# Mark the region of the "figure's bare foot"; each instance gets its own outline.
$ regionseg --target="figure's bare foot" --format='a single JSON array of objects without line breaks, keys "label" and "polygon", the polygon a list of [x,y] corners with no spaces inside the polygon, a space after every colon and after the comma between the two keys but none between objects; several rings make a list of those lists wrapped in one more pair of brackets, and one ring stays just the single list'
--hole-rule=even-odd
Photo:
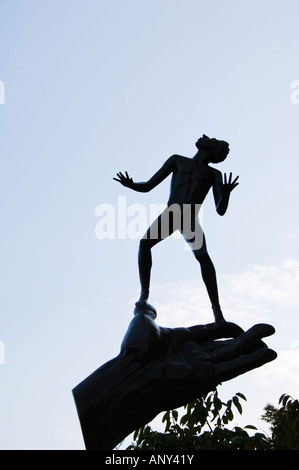
[{"label": "figure's bare foot", "polygon": [[146,314],[150,315],[153,320],[157,317],[157,313],[155,308],[147,302],[148,296],[148,292],[142,292],[140,297],[139,299],[135,304],[134,315],[141,314]]}]

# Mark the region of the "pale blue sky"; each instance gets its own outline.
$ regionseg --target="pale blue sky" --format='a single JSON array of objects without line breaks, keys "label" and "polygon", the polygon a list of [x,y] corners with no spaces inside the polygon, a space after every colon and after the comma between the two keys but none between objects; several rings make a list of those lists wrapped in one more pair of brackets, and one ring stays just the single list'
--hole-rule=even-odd
[{"label": "pale blue sky", "polygon": [[[230,157],[217,168],[240,176],[240,184],[233,194],[228,212],[222,219],[215,212],[211,195],[207,198],[203,215],[208,246],[218,274],[221,297],[228,319],[247,329],[261,319],[273,324],[278,332],[268,342],[279,354],[279,358],[272,364],[222,387],[227,395],[240,391],[248,396],[249,422],[262,414],[262,407],[269,401],[276,402],[282,393],[296,394],[298,387],[298,275],[299,271],[297,199],[298,189],[299,106],[291,103],[291,82],[299,79],[298,50],[299,39],[298,24],[299,5],[296,0],[256,0],[246,3],[235,0],[125,0],[104,1],[100,0],[0,0],[0,79],[5,83],[5,104],[0,105],[0,120],[2,249],[0,340],[5,344],[5,364],[0,366],[0,448],[5,449],[79,449],[84,447],[71,389],[99,366],[119,353],[120,343],[130,320],[139,288],[137,265],[138,240],[97,240],[95,209],[103,202],[117,206],[118,196],[126,196],[128,204],[166,203],[169,190],[169,178],[151,193],[143,194],[127,190],[111,180],[116,172],[127,170],[135,180],[147,180],[173,152],[193,157],[195,151],[194,142],[202,133],[230,141]],[[211,315],[197,264],[180,240],[168,240],[156,247],[154,254],[152,301],[158,311],[158,321],[178,326],[211,321]],[[203,306],[197,315],[194,301]]]}]

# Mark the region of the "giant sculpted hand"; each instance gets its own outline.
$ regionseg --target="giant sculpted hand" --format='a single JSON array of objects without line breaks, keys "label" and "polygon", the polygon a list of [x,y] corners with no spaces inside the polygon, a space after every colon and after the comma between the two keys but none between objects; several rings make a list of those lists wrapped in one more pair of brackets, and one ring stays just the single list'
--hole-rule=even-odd
[{"label": "giant sculpted hand", "polygon": [[219,327],[214,324],[193,326],[189,328],[166,328],[158,326],[149,314],[137,314],[132,320],[122,343],[119,355],[99,368],[90,376],[74,388],[73,392],[84,438],[87,449],[112,449],[129,434],[139,427],[151,421],[160,412],[180,407],[211,391],[219,384],[275,359],[277,354],[265,345],[261,338],[274,334],[274,329],[271,325],[259,324],[254,326],[246,332],[232,322]]}]

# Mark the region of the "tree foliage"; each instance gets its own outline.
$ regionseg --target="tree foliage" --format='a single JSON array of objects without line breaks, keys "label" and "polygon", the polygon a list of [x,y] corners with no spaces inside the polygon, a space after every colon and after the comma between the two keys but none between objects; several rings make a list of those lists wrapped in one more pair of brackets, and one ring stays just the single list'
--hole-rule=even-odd
[{"label": "tree foliage", "polygon": [[270,425],[270,429],[272,433],[271,442],[271,448],[275,450],[299,450],[299,403],[297,399],[295,400],[287,394],[283,394],[279,400],[280,408],[276,408],[272,404],[268,404],[264,409],[265,413],[261,418]]},{"label": "tree foliage", "polygon": [[246,401],[246,397],[239,392],[231,399],[224,403],[220,398],[217,389],[184,407],[184,413],[180,418],[177,410],[167,411],[163,416],[162,421],[165,425],[164,433],[155,431],[148,425],[136,430],[133,437],[134,441],[127,449],[132,450],[241,450],[299,450],[299,402],[285,393],[279,399],[280,408],[276,408],[271,404],[267,404],[261,419],[267,422],[270,427],[271,437],[259,432],[249,435],[247,430],[257,431],[256,426],[248,425],[243,429],[237,426],[228,430],[227,425],[233,421],[235,411],[241,414],[243,410],[241,400]]},{"label": "tree foliage", "polygon": [[186,450],[190,449],[195,450],[245,450],[264,449],[269,447],[269,440],[264,434],[256,432],[253,436],[249,435],[246,429],[251,429],[256,430],[255,426],[247,426],[243,429],[236,426],[231,430],[226,427],[233,419],[235,411],[242,413],[242,409],[241,400],[246,400],[245,396],[238,392],[234,397],[226,402],[224,402],[219,398],[217,389],[184,407],[185,413],[180,419],[178,410],[167,411],[161,421],[165,423],[165,428],[164,433],[155,431],[148,425],[136,430],[133,437],[135,442],[126,449],[131,450]]}]

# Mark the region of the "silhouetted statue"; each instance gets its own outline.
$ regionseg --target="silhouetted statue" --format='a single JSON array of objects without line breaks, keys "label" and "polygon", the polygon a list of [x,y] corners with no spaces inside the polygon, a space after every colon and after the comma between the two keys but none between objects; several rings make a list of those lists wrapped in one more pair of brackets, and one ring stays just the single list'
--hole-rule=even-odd
[{"label": "silhouetted statue", "polygon": [[140,241],[138,260],[141,289],[140,299],[136,303],[135,314],[143,311],[151,314],[154,318],[156,314],[155,308],[148,303],[152,262],[151,249],[159,242],[179,229],[192,250],[195,257],[200,263],[202,275],[212,306],[215,322],[220,325],[225,323],[219,300],[215,269],[207,250],[206,241],[198,219],[198,212],[208,192],[212,187],[217,213],[223,216],[227,209],[231,191],[238,185],[236,177],[233,181],[231,172],[228,180],[225,173],[223,181],[222,173],[209,165],[209,163],[218,163],[223,161],[229,153],[229,146],[227,142],[203,135],[195,144],[198,150],[193,158],[176,155],[171,156],[155,175],[146,182],[134,183],[127,173],[117,173],[118,178],[113,178],[124,186],[140,192],[149,192],[172,173],[170,195],[166,209],[154,222]]},{"label": "silhouetted statue", "polygon": [[[228,179],[208,164],[223,161],[230,150],[226,142],[209,138],[204,135],[196,143],[198,151],[192,159],[174,154],[149,181],[144,183],[134,183],[128,174],[118,173],[118,182],[137,191],[149,191],[172,173],[170,197],[166,209],[151,226],[141,240],[138,256],[141,287],[141,294],[134,311],[134,315],[122,342],[119,355],[100,367],[73,389],[73,393],[85,443],[87,449],[112,449],[124,438],[139,427],[148,423],[163,411],[174,409],[187,404],[213,390],[220,384],[275,359],[277,353],[267,347],[261,338],[274,334],[274,327],[263,324],[255,325],[246,332],[237,325],[225,321],[219,303],[215,270],[207,251],[206,242],[197,217],[199,208],[212,187],[217,211],[221,216],[226,212],[231,191],[237,186],[238,177],[233,180],[231,173]],[[165,328],[155,324],[156,310],[148,303],[151,265],[151,248],[176,230],[181,231],[201,266],[202,273],[213,308],[215,323],[184,328]]]},{"label": "silhouetted statue", "polygon": [[103,365],[73,389],[73,394],[77,409],[85,444],[87,450],[112,449],[127,436],[138,428],[152,421],[160,412],[177,408],[187,404],[213,390],[221,383],[232,379],[255,368],[259,367],[275,359],[277,354],[267,347],[261,338],[274,334],[274,329],[271,325],[257,324],[245,332],[238,326],[228,322],[219,327],[214,323],[183,328],[166,328],[158,326],[149,315],[140,313],[133,317],[122,343],[119,355]]}]

